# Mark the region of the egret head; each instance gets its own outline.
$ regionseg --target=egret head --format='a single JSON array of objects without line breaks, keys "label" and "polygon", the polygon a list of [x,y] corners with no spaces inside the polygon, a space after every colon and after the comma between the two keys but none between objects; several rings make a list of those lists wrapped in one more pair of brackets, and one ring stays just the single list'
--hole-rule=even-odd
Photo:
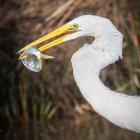
[{"label": "egret head", "polygon": [[[97,16],[89,15],[84,15],[77,18],[76,18],[62,26],[48,34],[37,40],[31,43],[20,50],[19,51],[20,54],[22,52],[33,46],[35,46],[49,39],[54,37],[62,35],[61,36],[61,37],[39,48],[38,50],[41,52],[49,48],[57,45],[63,42],[70,40],[75,39],[81,36],[90,36],[99,37],[103,35],[106,36],[111,35],[111,33],[117,34],[121,34],[120,33],[111,22],[111,21],[105,18]],[[24,55],[24,59],[26,56],[28,55]]]},{"label": "egret head", "polygon": [[90,36],[99,37],[103,35],[106,36],[104,35],[118,34],[122,36],[121,34],[112,23],[109,19],[97,16],[91,15],[85,15],[78,17],[67,23],[66,25],[73,24],[77,24],[79,32],[77,32],[66,37],[64,40],[65,41],[69,40],[74,39],[81,36]]}]

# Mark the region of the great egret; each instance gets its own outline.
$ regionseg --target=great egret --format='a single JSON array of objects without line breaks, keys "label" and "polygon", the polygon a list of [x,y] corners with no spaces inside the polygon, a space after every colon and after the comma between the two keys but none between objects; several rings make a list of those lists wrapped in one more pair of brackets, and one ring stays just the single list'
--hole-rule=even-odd
[{"label": "great egret", "polygon": [[[58,35],[63,34],[63,36],[54,41],[39,48],[39,51],[41,51],[69,40],[75,39],[81,36],[91,36],[96,37],[92,44],[86,44],[73,54],[72,59],[71,58],[72,64],[74,77],[79,88],[81,92],[85,98],[90,104],[94,109],[95,111],[104,117],[111,122],[123,128],[126,128],[133,131],[140,133],[140,96],[134,96],[126,95],[123,93],[119,93],[111,90],[102,83],[99,77],[100,71],[105,67],[110,64],[114,63],[116,61],[120,58],[122,58],[122,42],[123,38],[122,34],[118,31],[111,21],[105,18],[97,16],[89,15],[84,15],[74,19],[63,26],[43,37],[26,46],[18,52],[19,53],[29,48],[53,37]],[[24,54],[24,58],[29,56],[25,55]]]}]

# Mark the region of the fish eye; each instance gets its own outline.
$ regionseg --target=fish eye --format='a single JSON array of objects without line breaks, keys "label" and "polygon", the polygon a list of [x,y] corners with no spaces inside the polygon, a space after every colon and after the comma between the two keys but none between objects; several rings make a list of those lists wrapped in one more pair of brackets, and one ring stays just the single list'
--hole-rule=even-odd
[{"label": "fish eye", "polygon": [[75,23],[73,26],[75,28],[79,27],[77,26],[79,25]]}]

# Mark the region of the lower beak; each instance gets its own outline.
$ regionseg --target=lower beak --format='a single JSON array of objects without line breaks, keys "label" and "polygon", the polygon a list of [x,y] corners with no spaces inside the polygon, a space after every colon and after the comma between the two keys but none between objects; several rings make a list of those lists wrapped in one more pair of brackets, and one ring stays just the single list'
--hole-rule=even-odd
[{"label": "lower beak", "polygon": [[[41,52],[49,48],[57,45],[63,42],[64,42],[64,38],[65,38],[71,34],[72,34],[78,31],[76,27],[75,28],[74,24],[67,24],[63,26],[44,36],[37,40],[31,43],[24,47],[20,50],[17,52],[20,53],[24,51],[33,46],[35,46],[54,37],[64,34],[63,36],[45,45],[40,47],[38,50]],[[24,55],[24,57],[20,59],[22,59],[26,57],[29,55]]]}]

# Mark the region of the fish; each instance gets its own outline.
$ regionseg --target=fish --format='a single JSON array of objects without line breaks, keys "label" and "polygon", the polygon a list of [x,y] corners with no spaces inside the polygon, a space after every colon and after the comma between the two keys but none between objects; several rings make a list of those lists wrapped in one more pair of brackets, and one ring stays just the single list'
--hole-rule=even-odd
[{"label": "fish", "polygon": [[19,59],[20,60],[21,60],[25,67],[34,72],[40,72],[42,69],[42,60],[45,59],[50,59],[54,58],[53,56],[45,55],[40,52],[37,47],[33,46],[27,49],[21,53],[18,54],[20,54]]}]

